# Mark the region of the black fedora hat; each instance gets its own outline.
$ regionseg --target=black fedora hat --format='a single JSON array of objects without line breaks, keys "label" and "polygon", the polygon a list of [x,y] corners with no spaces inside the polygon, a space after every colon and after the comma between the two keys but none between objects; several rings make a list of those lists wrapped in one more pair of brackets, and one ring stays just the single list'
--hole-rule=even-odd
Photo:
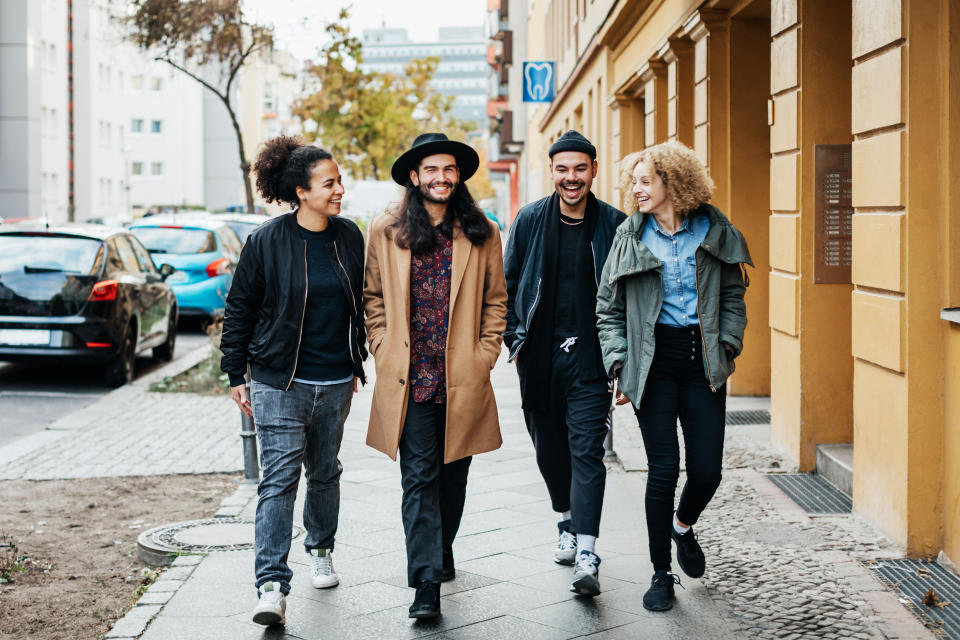
[{"label": "black fedora hat", "polygon": [[464,182],[474,175],[479,166],[479,157],[476,151],[470,146],[461,142],[450,140],[442,133],[425,133],[417,136],[410,149],[401,155],[392,166],[391,173],[393,180],[402,186],[406,186],[409,180],[410,171],[415,169],[421,160],[425,157],[436,154],[450,154],[455,157],[459,168],[461,181]]}]

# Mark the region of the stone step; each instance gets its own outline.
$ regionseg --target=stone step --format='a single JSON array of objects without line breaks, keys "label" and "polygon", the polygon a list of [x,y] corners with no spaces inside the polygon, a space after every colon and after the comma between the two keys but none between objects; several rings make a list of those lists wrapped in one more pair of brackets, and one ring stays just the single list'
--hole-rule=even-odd
[{"label": "stone step", "polygon": [[852,496],[853,460],[853,444],[822,444],[816,446],[816,472],[848,496]]}]

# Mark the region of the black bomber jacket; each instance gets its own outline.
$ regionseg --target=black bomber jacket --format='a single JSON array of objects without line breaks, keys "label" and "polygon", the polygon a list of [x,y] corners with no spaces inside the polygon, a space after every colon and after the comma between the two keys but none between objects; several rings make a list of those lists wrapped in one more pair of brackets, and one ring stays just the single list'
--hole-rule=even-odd
[{"label": "black bomber jacket", "polygon": [[[231,386],[241,385],[249,363],[253,379],[281,389],[289,389],[294,378],[302,332],[307,289],[306,243],[298,234],[295,210],[265,222],[251,233],[243,248],[226,302],[221,343],[221,369],[229,375]],[[364,260],[364,242],[362,234],[355,223],[346,218],[330,217],[329,221],[337,230],[334,242],[328,244],[330,256],[351,309],[348,340],[355,375],[365,382],[362,363],[367,357],[362,299]]]}]

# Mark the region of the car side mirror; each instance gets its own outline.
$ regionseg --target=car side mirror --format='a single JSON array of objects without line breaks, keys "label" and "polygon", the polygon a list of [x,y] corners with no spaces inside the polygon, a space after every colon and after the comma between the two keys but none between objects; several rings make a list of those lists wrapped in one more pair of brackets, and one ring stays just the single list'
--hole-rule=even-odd
[{"label": "car side mirror", "polygon": [[160,266],[159,271],[163,280],[165,280],[176,271],[176,268],[171,265],[167,263],[164,263]]}]

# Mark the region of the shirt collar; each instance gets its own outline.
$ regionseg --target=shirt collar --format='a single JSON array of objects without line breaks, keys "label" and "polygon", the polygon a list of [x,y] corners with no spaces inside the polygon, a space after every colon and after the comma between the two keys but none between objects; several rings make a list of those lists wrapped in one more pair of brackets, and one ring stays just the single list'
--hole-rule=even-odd
[{"label": "shirt collar", "polygon": [[[684,216],[680,227],[674,235],[679,235],[682,231],[692,235],[693,231],[690,224],[690,215]],[[671,238],[674,237],[664,231],[659,224],[654,215],[650,214],[651,223],[655,232],[666,238]]]}]

